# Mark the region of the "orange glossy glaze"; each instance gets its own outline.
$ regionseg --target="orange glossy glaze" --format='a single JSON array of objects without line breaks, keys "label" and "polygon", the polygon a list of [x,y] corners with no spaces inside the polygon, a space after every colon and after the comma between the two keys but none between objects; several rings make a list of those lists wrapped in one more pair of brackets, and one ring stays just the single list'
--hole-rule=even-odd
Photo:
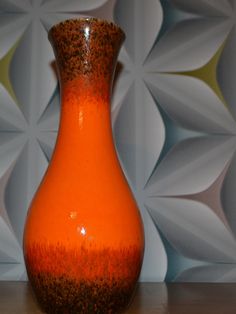
[{"label": "orange glossy glaze", "polygon": [[109,102],[105,99],[94,93],[94,87],[90,88],[83,82],[84,78],[77,78],[63,86],[62,97],[62,112],[60,128],[54,154],[43,181],[33,201],[28,214],[24,239],[24,245],[26,246],[35,241],[51,244],[63,243],[66,247],[83,246],[93,247],[97,249],[107,247],[117,248],[133,246],[143,248],[143,241],[142,224],[136,203],[120,167],[114,148],[111,127]]}]

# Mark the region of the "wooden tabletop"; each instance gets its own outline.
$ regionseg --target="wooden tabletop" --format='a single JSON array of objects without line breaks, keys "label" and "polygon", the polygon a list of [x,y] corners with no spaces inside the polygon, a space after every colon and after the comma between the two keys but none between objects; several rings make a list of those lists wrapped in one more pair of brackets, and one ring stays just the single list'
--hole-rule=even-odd
[{"label": "wooden tabletop", "polygon": [[[125,314],[212,314],[236,314],[236,284],[232,284],[182,283],[171,283],[167,284],[163,283],[141,283],[138,286],[133,302]],[[0,282],[0,314],[42,314],[33,296],[32,292],[28,283],[24,282]]]}]

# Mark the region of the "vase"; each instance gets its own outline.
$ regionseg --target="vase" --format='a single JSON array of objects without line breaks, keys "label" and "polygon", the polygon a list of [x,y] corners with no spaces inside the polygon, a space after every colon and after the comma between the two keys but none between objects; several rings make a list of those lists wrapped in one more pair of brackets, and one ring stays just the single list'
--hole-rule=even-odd
[{"label": "vase", "polygon": [[110,113],[110,101],[112,82],[118,53],[125,36],[122,30],[116,25],[110,22],[93,18],[84,18],[64,21],[52,27],[49,32],[49,39],[54,49],[59,78],[61,95],[61,115],[57,140],[51,161],[44,177],[31,203],[25,224],[23,246],[28,277],[39,304],[46,313],[120,313],[126,308],[132,298],[141,268],[144,249],[144,236],[142,220],[134,198],[119,163],[113,140]]}]

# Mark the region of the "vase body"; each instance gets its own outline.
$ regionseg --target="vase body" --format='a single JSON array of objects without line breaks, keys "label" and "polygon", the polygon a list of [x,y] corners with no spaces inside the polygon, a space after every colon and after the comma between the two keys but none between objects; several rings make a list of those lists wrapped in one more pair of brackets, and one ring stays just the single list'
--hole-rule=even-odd
[{"label": "vase body", "polygon": [[59,130],[56,144],[50,164],[29,209],[24,229],[24,255],[28,276],[36,296],[43,309],[48,313],[119,313],[130,303],[141,268],[144,248],[144,239],[143,226],[138,208],[119,164],[113,142],[110,114],[110,101],[111,85],[118,52],[125,36],[120,28],[114,24],[102,20],[85,18],[77,20],[68,20],[53,27],[48,34],[55,52],[60,81],[61,95],[61,114]]}]

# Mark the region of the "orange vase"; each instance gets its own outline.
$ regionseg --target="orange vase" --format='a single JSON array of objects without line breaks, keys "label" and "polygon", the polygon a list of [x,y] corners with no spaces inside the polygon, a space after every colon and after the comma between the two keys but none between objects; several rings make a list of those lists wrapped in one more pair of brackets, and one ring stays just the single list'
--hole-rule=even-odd
[{"label": "orange vase", "polygon": [[113,141],[110,114],[110,103],[111,85],[118,53],[125,36],[122,30],[115,24],[92,18],[86,18],[75,20],[68,20],[52,27],[48,35],[55,52],[61,87],[61,116],[58,136],[53,156],[45,176],[32,202],[26,221],[24,235],[24,253],[28,276],[36,296],[43,309],[48,313],[120,313],[129,303],[133,294],[142,264],[144,245],[143,226],[138,208],[119,164]]}]

